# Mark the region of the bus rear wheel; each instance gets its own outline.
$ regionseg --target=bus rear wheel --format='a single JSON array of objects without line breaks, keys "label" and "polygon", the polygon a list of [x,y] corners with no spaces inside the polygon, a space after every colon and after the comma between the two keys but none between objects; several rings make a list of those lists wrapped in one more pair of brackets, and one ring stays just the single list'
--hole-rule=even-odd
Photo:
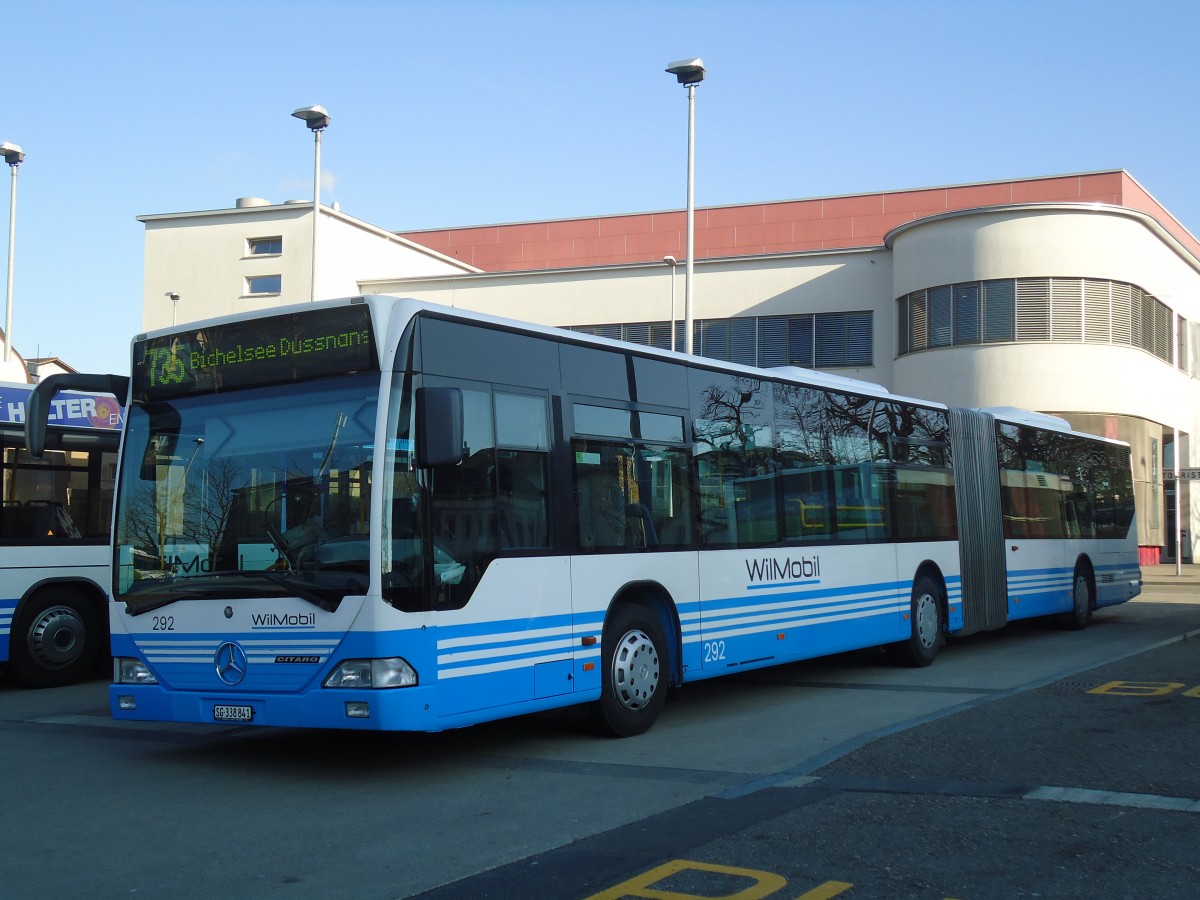
[{"label": "bus rear wheel", "polygon": [[915,581],[910,602],[910,635],[908,639],[890,645],[889,650],[897,663],[911,667],[927,667],[934,662],[943,639],[943,609],[940,589],[936,581],[928,575],[922,575]]},{"label": "bus rear wheel", "polygon": [[640,605],[625,605],[618,608],[605,626],[602,643],[602,693],[593,710],[593,722],[602,733],[620,737],[636,736],[647,731],[657,718],[665,701],[668,657],[666,643],[660,626],[651,612]]},{"label": "bus rear wheel", "polygon": [[1082,630],[1088,626],[1092,617],[1092,590],[1088,572],[1085,565],[1081,563],[1076,569],[1073,582],[1072,603],[1072,609],[1065,613],[1060,614],[1057,620],[1059,625],[1068,630]]},{"label": "bus rear wheel", "polygon": [[98,656],[101,640],[101,621],[96,609],[79,591],[64,587],[52,587],[41,591],[28,599],[19,610],[10,637],[10,658],[7,671],[14,680],[28,687],[40,688],[62,686],[79,681],[90,671]]}]

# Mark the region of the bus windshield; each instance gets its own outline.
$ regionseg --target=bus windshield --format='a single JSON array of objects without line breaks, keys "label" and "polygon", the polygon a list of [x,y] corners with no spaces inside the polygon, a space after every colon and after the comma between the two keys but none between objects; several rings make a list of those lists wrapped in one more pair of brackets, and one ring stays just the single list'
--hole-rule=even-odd
[{"label": "bus windshield", "polygon": [[[325,609],[335,609],[344,596],[366,594],[370,577],[369,544],[371,458],[379,381],[379,374],[362,374],[296,384],[259,387],[150,402],[130,408],[119,490],[115,546],[115,595],[132,615],[193,598],[298,596]],[[296,391],[303,390],[302,410],[296,409]]]}]

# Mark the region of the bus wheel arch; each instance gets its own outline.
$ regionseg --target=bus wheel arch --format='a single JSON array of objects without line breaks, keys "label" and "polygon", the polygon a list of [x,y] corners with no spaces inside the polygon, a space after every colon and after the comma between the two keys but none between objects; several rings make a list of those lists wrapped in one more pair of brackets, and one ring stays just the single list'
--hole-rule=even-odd
[{"label": "bus wheel arch", "polygon": [[668,594],[661,586],[653,583],[638,583],[624,586],[613,599],[605,617],[601,647],[601,697],[592,706],[592,722],[601,733],[621,737],[637,736],[648,730],[661,712],[669,683],[677,680],[680,661],[678,616]]},{"label": "bus wheel arch", "polygon": [[1062,627],[1069,630],[1082,630],[1090,624],[1093,613],[1096,607],[1097,593],[1094,570],[1090,560],[1086,555],[1081,555],[1076,563],[1072,579],[1072,609],[1058,616],[1056,621]]},{"label": "bus wheel arch", "polygon": [[930,561],[925,561],[918,568],[914,576],[909,608],[910,633],[908,637],[889,646],[889,650],[894,660],[901,665],[918,668],[931,665],[945,640],[948,617],[947,592],[943,575],[938,567]]},{"label": "bus wheel arch", "polygon": [[105,599],[96,586],[88,581],[43,581],[32,587],[17,606],[10,635],[10,651],[7,672],[13,680],[28,687],[40,688],[61,686],[77,682],[87,675],[106,646]]}]

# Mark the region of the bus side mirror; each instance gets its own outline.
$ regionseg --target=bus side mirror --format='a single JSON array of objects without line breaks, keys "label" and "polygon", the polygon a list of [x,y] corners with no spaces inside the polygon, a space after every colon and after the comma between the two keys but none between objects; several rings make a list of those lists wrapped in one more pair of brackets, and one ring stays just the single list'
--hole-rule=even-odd
[{"label": "bus side mirror", "polygon": [[423,387],[416,390],[416,464],[421,467],[431,467],[456,464],[462,461],[464,448],[464,430],[463,397],[461,389],[452,387]]},{"label": "bus side mirror", "polygon": [[45,447],[46,430],[51,403],[59,391],[73,390],[89,392],[113,394],[122,406],[128,403],[129,376],[74,373],[64,373],[47,376],[35,386],[27,401],[25,431],[27,453],[34,458],[41,458]]}]

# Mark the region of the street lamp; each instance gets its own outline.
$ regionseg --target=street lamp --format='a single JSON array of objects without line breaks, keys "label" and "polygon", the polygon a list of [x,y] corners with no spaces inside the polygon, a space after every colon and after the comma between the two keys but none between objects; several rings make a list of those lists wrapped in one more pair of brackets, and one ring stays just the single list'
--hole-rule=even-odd
[{"label": "street lamp", "polygon": [[177,322],[177,307],[180,297],[179,293],[172,291],[168,291],[163,295],[170,299],[173,305],[172,314],[172,326],[175,326]]},{"label": "street lamp", "polygon": [[693,312],[692,293],[694,249],[694,136],[695,114],[695,87],[707,76],[703,62],[699,57],[670,63],[665,71],[676,76],[678,83],[686,87],[688,92],[688,148],[687,173],[686,249],[684,317],[685,325],[685,353],[693,354]]},{"label": "street lamp", "polygon": [[321,133],[330,124],[330,115],[324,107],[318,105],[296,109],[291,116],[303,120],[308,128],[314,132],[315,148],[313,217],[311,274],[310,301],[317,300],[317,262],[320,207]]},{"label": "street lamp", "polygon": [[662,261],[671,268],[670,284],[671,290],[670,321],[670,348],[673,353],[676,350],[675,325],[675,272],[677,264],[676,258],[671,255],[666,255]]},{"label": "street lamp", "polygon": [[11,170],[11,189],[8,250],[7,263],[7,285],[5,307],[3,361],[9,362],[12,344],[12,319],[16,208],[17,196],[17,179],[18,169],[26,155],[20,146],[8,142],[0,143],[0,151]]}]

